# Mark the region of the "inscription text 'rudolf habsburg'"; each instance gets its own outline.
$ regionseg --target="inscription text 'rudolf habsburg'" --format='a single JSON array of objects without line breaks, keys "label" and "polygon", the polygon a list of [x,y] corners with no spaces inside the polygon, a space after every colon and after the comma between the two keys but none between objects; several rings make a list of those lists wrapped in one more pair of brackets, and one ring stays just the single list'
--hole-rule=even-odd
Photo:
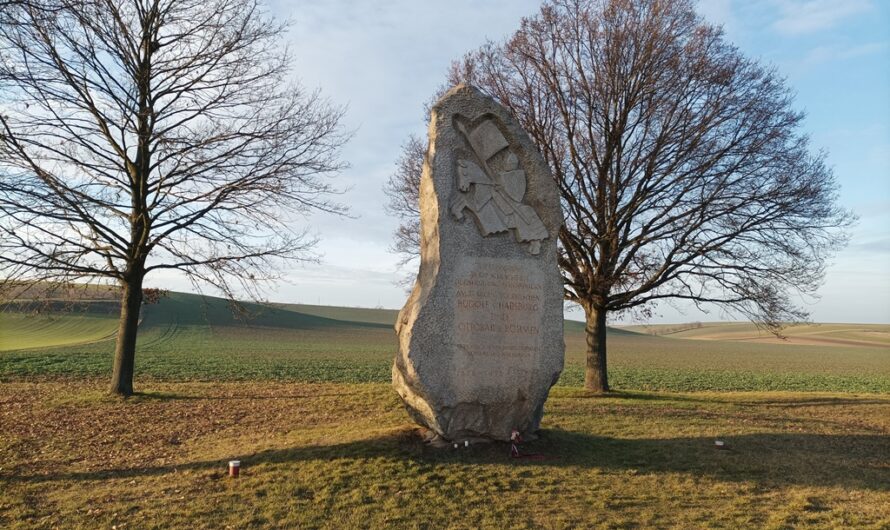
[{"label": "inscription text 'rudolf habsburg'", "polygon": [[489,356],[509,358],[524,357],[532,354],[539,347],[543,315],[542,306],[543,278],[539,271],[521,260],[492,258],[466,257],[461,260],[456,276],[455,317],[455,344],[470,356]]}]

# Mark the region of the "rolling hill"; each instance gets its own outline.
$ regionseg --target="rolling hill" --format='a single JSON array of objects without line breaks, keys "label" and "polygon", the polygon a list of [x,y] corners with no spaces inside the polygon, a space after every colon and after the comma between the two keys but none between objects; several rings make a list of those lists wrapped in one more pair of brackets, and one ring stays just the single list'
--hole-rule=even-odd
[{"label": "rolling hill", "polygon": [[729,322],[709,323],[626,326],[622,329],[666,337],[697,340],[740,341],[752,343],[763,343],[787,345],[832,346],[849,346],[878,347],[890,348],[890,325],[882,324],[851,324],[825,323],[805,324],[789,326],[782,331],[783,337],[778,337],[749,323]]},{"label": "rolling hill", "polygon": [[[198,380],[267,378],[308,380],[388,381],[389,367],[398,343],[392,326],[398,312],[391,310],[288,304],[243,304],[237,312],[223,299],[184,293],[172,293],[157,304],[144,306],[138,342],[137,376]],[[757,336],[753,326],[742,324],[707,324],[671,329],[656,326],[611,328],[608,336],[610,377],[616,387],[688,390],[811,389],[890,391],[890,343],[886,339],[890,326],[818,325],[792,330],[789,342]],[[28,375],[103,375],[109,373],[117,324],[115,303],[103,299],[45,307],[38,314],[27,304],[0,305],[0,377]],[[586,346],[582,322],[565,321],[566,367],[562,381],[566,384],[581,384]]]}]

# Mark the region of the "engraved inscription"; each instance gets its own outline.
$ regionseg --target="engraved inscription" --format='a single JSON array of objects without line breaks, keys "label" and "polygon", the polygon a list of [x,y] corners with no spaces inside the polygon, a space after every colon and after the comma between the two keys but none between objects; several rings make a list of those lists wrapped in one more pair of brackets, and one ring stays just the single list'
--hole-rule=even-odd
[{"label": "engraved inscription", "polygon": [[543,274],[535,264],[515,259],[483,258],[463,258],[457,268],[454,319],[455,330],[454,337],[456,345],[472,360],[492,360],[517,361],[521,359],[532,359],[542,345],[541,339],[543,320]]},{"label": "engraved inscription", "polygon": [[461,115],[456,115],[453,122],[456,130],[463,136],[469,149],[457,162],[457,197],[450,210],[457,220],[464,219],[464,210],[470,211],[480,231],[483,236],[512,230],[517,242],[529,244],[528,250],[532,254],[539,254],[541,242],[548,237],[548,231],[533,208],[522,202],[527,184],[525,172],[520,166],[518,158],[491,116],[486,116],[474,125]]}]

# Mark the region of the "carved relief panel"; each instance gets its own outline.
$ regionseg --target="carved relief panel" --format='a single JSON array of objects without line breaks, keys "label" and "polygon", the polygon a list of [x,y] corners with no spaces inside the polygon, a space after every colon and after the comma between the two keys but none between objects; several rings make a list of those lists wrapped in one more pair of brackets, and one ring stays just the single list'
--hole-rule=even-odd
[{"label": "carved relief panel", "polygon": [[466,142],[466,149],[459,151],[457,159],[457,193],[451,208],[452,215],[459,220],[464,219],[464,212],[468,211],[483,236],[504,232],[512,231],[517,242],[528,243],[528,251],[532,254],[539,254],[541,242],[548,237],[548,231],[533,207],[523,203],[527,183],[525,171],[521,168],[518,157],[497,125],[494,116],[485,115],[473,122],[456,113],[453,120],[454,126]]}]

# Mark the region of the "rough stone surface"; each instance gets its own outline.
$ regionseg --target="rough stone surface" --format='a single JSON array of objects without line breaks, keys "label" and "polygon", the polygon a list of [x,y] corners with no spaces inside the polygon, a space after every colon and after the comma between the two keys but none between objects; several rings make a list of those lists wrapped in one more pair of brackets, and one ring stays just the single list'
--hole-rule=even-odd
[{"label": "rough stone surface", "polygon": [[557,188],[547,166],[529,138],[503,107],[471,86],[458,85],[433,106],[429,134],[429,146],[421,181],[421,264],[417,280],[396,324],[400,347],[393,366],[393,384],[413,418],[447,440],[483,438],[508,441],[513,428],[528,435],[538,429],[549,390],[561,374],[564,356],[562,282],[557,265],[557,235],[563,220]]}]

